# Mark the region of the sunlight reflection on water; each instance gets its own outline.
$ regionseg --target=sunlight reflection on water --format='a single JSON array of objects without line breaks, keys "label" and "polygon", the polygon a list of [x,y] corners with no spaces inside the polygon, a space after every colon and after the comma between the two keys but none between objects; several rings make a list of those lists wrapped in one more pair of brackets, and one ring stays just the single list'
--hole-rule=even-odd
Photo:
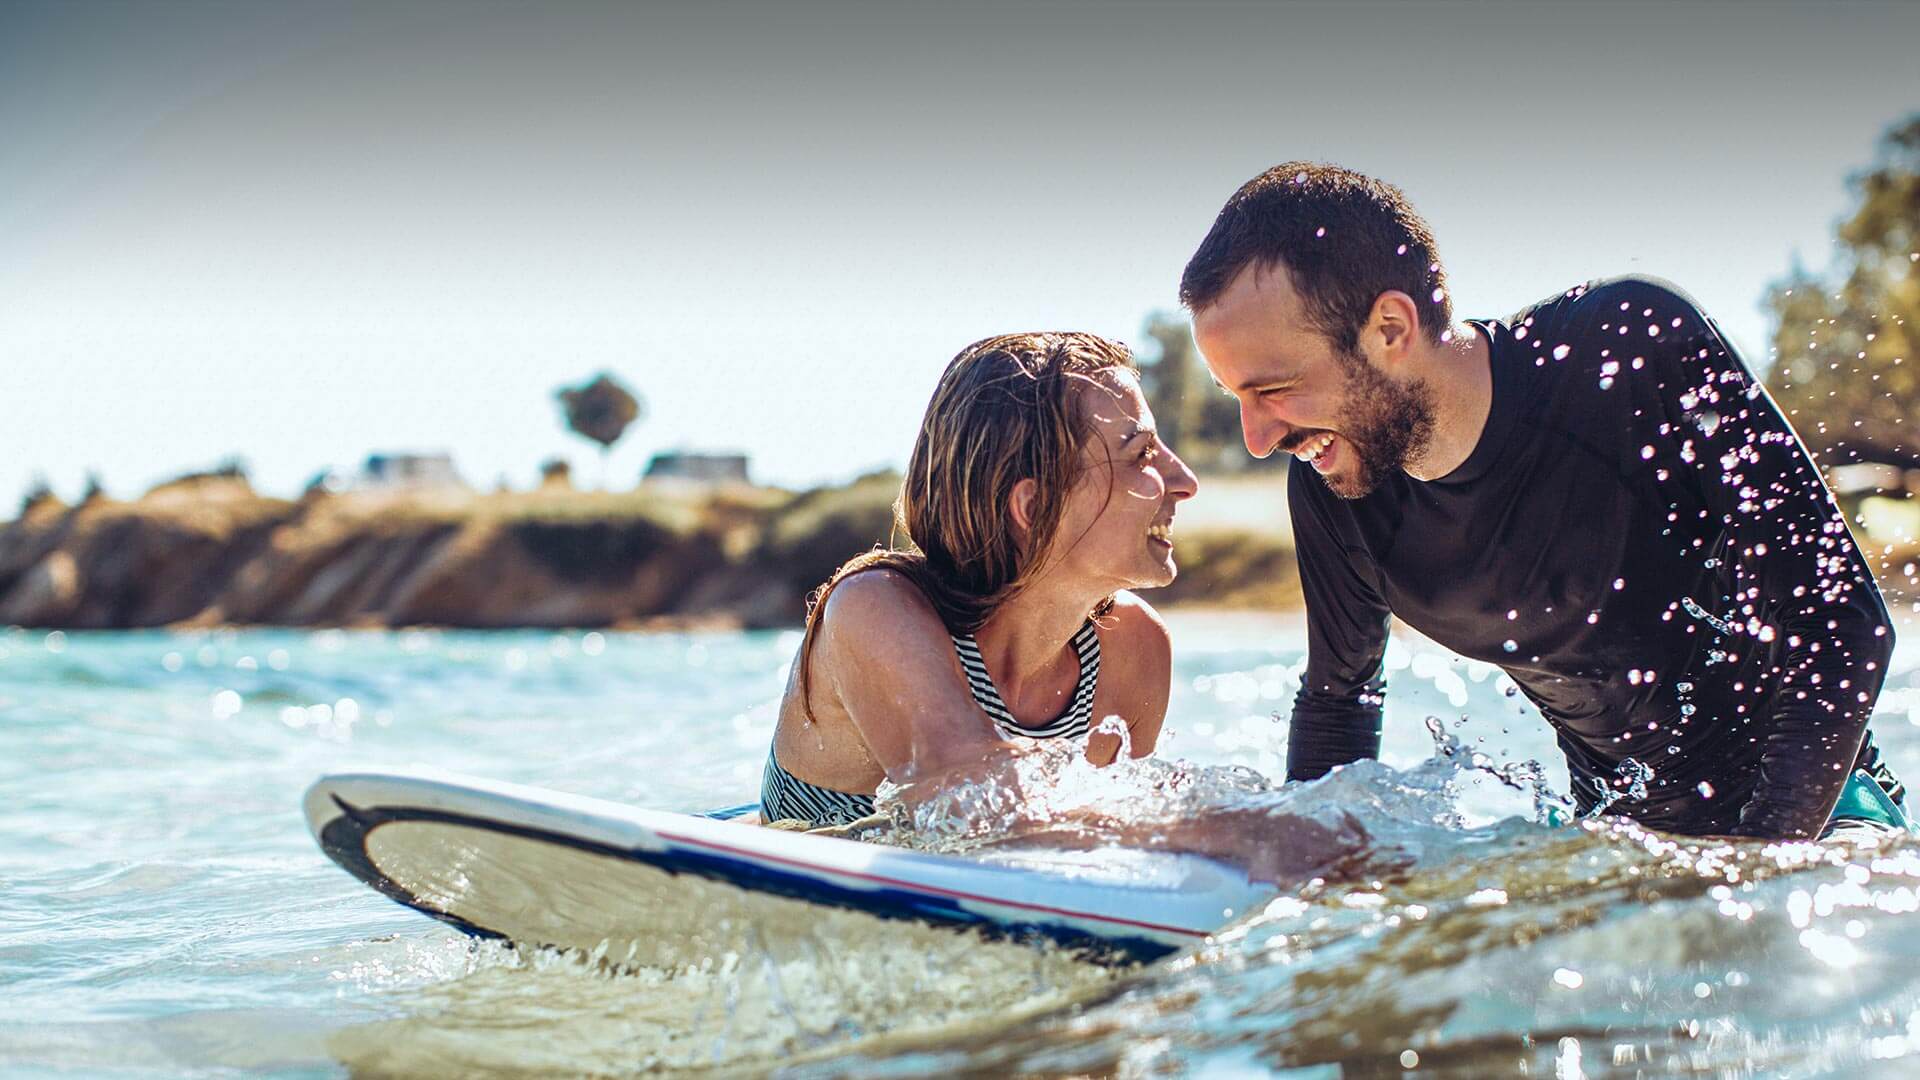
[{"label": "sunlight reflection on water", "polygon": [[[321,772],[427,765],[684,811],[751,799],[793,643],[791,634],[696,635],[251,632],[44,635],[0,632],[0,787],[18,796],[0,811],[0,947],[21,1012],[0,1021],[0,1066],[94,1071],[126,1067],[174,1074],[445,1071],[441,1061],[496,1075],[775,1061],[796,1075],[971,1069],[992,1072],[1274,1070],[1334,1063],[1398,1073],[1411,1053],[1421,1069],[1460,1075],[1578,1067],[1588,1074],[1821,1072],[1896,1061],[1920,1052],[1920,856],[1908,841],[1880,848],[1683,844],[1616,823],[1552,829],[1540,823],[1540,793],[1514,781],[1534,759],[1562,795],[1565,774],[1545,727],[1493,667],[1459,661],[1410,637],[1396,647],[1383,760],[1284,796],[1297,811],[1349,807],[1400,861],[1289,892],[1190,957],[1119,976],[1043,952],[823,937],[807,955],[733,954],[697,971],[615,974],[586,961],[479,946],[364,889],[315,851],[298,816],[298,792]],[[1176,615],[1177,678],[1163,755],[1277,775],[1284,752],[1282,712],[1298,679],[1299,627],[1287,619]],[[1874,731],[1897,766],[1920,766],[1920,653],[1898,653]],[[1162,797],[1121,787],[1104,800]]]}]

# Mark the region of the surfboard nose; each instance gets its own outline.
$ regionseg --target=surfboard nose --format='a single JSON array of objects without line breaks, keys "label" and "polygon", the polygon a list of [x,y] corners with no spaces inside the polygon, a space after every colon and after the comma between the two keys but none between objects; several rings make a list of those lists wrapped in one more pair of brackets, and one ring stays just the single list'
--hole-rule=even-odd
[{"label": "surfboard nose", "polygon": [[303,795],[302,808],[311,834],[317,838],[321,836],[328,823],[343,815],[344,811],[334,802],[333,796],[336,786],[336,777],[322,777],[309,786]]}]

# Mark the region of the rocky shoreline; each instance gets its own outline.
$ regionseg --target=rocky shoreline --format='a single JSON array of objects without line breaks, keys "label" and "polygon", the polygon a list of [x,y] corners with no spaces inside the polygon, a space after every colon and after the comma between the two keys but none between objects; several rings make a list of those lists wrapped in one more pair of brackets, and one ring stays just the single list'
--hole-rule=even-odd
[{"label": "rocky shoreline", "polygon": [[[261,496],[238,476],[201,476],[165,484],[128,503],[95,496],[71,507],[49,496],[28,502],[17,519],[0,527],[0,625],[72,630],[219,625],[671,628],[699,625],[755,628],[798,625],[808,596],[842,561],[888,539],[896,475],[878,474],[841,487],[795,493],[771,489],[655,486],[619,493],[559,490],[489,493],[450,491],[311,493],[296,501]],[[1231,531],[1181,535],[1183,576],[1154,601],[1237,607],[1288,607],[1298,602],[1292,555],[1286,538]]]}]

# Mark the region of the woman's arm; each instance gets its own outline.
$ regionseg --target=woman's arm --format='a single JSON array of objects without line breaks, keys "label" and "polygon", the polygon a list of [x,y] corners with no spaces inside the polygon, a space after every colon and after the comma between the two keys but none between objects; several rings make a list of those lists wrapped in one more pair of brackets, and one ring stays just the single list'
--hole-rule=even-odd
[{"label": "woman's arm", "polygon": [[[1102,620],[1102,677],[1115,679],[1113,699],[1129,729],[1130,757],[1145,757],[1155,750],[1169,701],[1172,659],[1170,637],[1164,622],[1150,605],[1128,591],[1116,594],[1114,605]],[[1097,764],[1111,764],[1119,753],[1119,737],[1096,732],[1089,739],[1086,758]]]},{"label": "woman's arm", "polygon": [[820,640],[813,658],[815,679],[831,688],[891,782],[906,784],[1014,751],[975,702],[957,662],[949,633],[921,591],[902,575],[882,568],[850,575],[833,589],[821,614]]}]

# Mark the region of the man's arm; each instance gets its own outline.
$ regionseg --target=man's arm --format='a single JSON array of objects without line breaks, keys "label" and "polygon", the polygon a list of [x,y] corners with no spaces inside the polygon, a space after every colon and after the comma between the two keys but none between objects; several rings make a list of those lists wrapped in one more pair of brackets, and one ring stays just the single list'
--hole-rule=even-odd
[{"label": "man's arm", "polygon": [[1851,770],[1881,686],[1893,641],[1891,624],[1874,579],[1810,456],[1761,384],[1711,321],[1684,294],[1655,295],[1649,319],[1679,362],[1665,374],[1675,434],[1712,518],[1724,522],[1734,593],[1719,620],[1731,630],[1730,648],[1769,656],[1777,687],[1752,722],[1763,741],[1760,778],[1735,832],[1765,838],[1805,838],[1819,835]]},{"label": "man's arm", "polygon": [[1308,662],[1290,721],[1287,760],[1287,780],[1315,780],[1337,765],[1379,756],[1384,698],[1383,662],[1387,637],[1388,608],[1370,579],[1374,570],[1357,537],[1330,504],[1333,497],[1297,460],[1289,468],[1289,500],[1297,562],[1308,618]]}]

